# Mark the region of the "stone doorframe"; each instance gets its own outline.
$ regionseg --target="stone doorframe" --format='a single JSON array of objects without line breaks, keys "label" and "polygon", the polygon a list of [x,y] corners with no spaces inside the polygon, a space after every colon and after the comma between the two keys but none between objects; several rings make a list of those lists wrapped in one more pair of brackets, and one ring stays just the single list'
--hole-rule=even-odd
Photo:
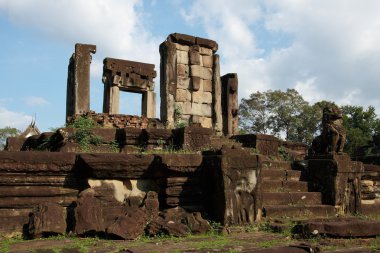
[{"label": "stone doorframe", "polygon": [[142,94],[142,99],[141,108],[142,116],[149,118],[156,118],[156,95],[154,91],[154,84],[153,80],[156,76],[156,72],[154,69],[154,64],[149,64],[124,60],[109,58],[105,58],[103,64],[103,77],[104,89],[103,112],[110,114],[119,114],[119,108],[120,91],[122,91]]}]

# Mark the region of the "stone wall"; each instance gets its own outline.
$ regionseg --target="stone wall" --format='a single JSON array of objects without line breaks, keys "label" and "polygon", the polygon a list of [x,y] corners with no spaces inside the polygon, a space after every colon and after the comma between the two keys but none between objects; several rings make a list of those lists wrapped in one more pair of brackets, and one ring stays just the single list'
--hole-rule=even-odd
[{"label": "stone wall", "polygon": [[251,155],[249,151],[241,148],[223,148],[222,150],[214,152],[207,152],[204,158],[204,167],[208,169],[203,171],[204,187],[206,193],[204,206],[211,220],[214,220],[228,226],[235,225],[252,224],[259,216],[261,206],[260,181],[259,177],[261,165],[258,155]]},{"label": "stone wall", "polygon": [[76,176],[74,172],[76,155],[72,153],[31,152],[8,152],[2,151],[0,154],[0,219],[1,223],[0,230],[0,234],[16,235],[23,232],[29,220],[29,214],[36,207],[41,204],[48,203],[56,203],[68,210],[72,210],[74,201],[76,201],[78,192],[86,187],[87,184],[83,177]]},{"label": "stone wall", "polygon": [[332,205],[336,207],[338,212],[342,214],[353,213],[357,213],[361,211],[361,175],[363,171],[363,164],[360,162],[353,162],[348,155],[319,155],[317,156],[308,157],[308,171],[309,181],[313,183],[312,188],[316,191],[322,192],[322,200],[323,204]]},{"label": "stone wall", "polygon": [[108,128],[118,128],[131,127],[143,129],[150,128],[164,128],[163,124],[159,120],[155,118],[149,118],[142,116],[142,117],[131,115],[118,114],[98,113],[92,111],[87,113],[73,116],[66,119],[68,124],[73,123],[76,118],[81,117],[87,117],[91,118],[101,126]]},{"label": "stone wall", "polygon": [[[145,154],[89,153],[76,154],[72,153],[42,152],[0,152],[0,219],[2,223],[0,230],[3,234],[26,233],[27,227],[36,236],[55,231],[73,231],[79,235],[102,233],[126,239],[133,239],[144,233],[144,229],[152,235],[165,231],[171,235],[184,235],[190,232],[206,231],[210,227],[203,218],[215,219],[226,224],[243,224],[255,222],[255,192],[258,186],[257,171],[258,167],[257,156],[253,156],[243,150],[234,150],[206,154]],[[43,221],[51,220],[58,212],[56,228]]]},{"label": "stone wall", "polygon": [[[131,126],[119,128],[94,128],[88,131],[87,135],[96,138],[97,143],[89,143],[86,147],[86,152],[129,153],[138,153],[149,150],[164,150],[168,151],[181,150],[188,150],[197,151],[211,147],[212,129],[205,128],[195,124],[190,126],[176,129],[152,128],[144,128]],[[82,148],[75,137],[79,130],[72,128],[61,128],[54,132],[47,132],[26,138],[20,137],[12,137],[8,138],[5,150],[10,151],[31,151],[35,150],[42,151],[67,152],[83,152]],[[114,115],[105,115],[108,117]]]},{"label": "stone wall", "polygon": [[244,134],[242,135],[236,135],[232,137],[234,139],[238,142],[242,143],[243,147],[247,147],[256,149],[257,152],[263,155],[271,156],[276,157],[278,156],[278,149],[281,145],[282,141],[272,135],[258,134]]},{"label": "stone wall", "polygon": [[166,123],[169,128],[173,128],[180,124],[199,123],[206,128],[213,128],[218,132],[222,132],[221,109],[221,84],[219,70],[219,56],[214,53],[218,50],[218,44],[214,41],[182,34],[175,33],[169,35],[166,40],[160,45],[161,63],[161,73],[160,77],[161,91],[161,120]]},{"label": "stone wall", "polygon": [[364,170],[363,174],[361,178],[362,190],[362,214],[369,215],[373,214],[380,215],[380,166],[376,165],[368,164],[364,164]]}]

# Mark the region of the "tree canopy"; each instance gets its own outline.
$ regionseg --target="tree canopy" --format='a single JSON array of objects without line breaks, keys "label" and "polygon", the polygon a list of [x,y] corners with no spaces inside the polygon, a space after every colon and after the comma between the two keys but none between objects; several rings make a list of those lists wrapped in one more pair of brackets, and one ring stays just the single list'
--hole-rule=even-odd
[{"label": "tree canopy", "polygon": [[[287,89],[286,91],[274,90],[253,93],[246,99],[243,98],[239,107],[239,124],[242,132],[249,133],[253,133],[272,134],[278,137],[284,137],[286,140],[295,141],[311,144],[313,138],[320,134],[321,130],[321,123],[323,108],[335,103],[328,101],[319,101],[311,106],[295,89]],[[380,133],[380,121],[375,112],[375,107],[369,106],[366,110],[361,106],[346,105],[341,107],[343,114],[343,118],[347,133],[345,152],[353,154],[358,147],[366,145],[372,140],[372,136]]]},{"label": "tree canopy", "polygon": [[6,139],[9,137],[13,137],[18,135],[22,132],[21,131],[15,128],[14,128],[7,126],[8,127],[0,128],[0,150],[3,150],[5,146],[6,142]]},{"label": "tree canopy", "polygon": [[242,99],[239,109],[239,122],[241,129],[245,132],[253,133],[272,134],[276,136],[284,135],[287,140],[299,141],[309,143],[312,141],[314,132],[316,132],[317,125],[321,118],[313,112],[319,108],[310,106],[296,90],[292,89],[287,89],[286,92],[278,90],[252,93],[248,99]]}]

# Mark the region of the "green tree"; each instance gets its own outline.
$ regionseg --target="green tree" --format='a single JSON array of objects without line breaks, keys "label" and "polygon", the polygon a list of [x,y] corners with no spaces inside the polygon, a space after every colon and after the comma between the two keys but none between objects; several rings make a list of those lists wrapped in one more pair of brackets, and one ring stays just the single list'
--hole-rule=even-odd
[{"label": "green tree", "polygon": [[8,127],[0,128],[0,150],[3,150],[5,146],[7,138],[9,137],[13,137],[18,135],[22,132],[21,131],[15,128],[14,128],[7,126]]},{"label": "green tree", "polygon": [[249,99],[242,99],[239,109],[239,123],[242,130],[246,132],[253,133],[273,134],[277,136],[284,135],[287,140],[297,141],[309,143],[313,140],[313,135],[316,131],[317,125],[321,117],[317,117],[314,111],[316,107],[310,106],[296,90],[292,89],[287,89],[285,92],[278,90],[273,91],[269,90],[265,92],[257,92],[250,95]]},{"label": "green tree", "polygon": [[251,94],[248,99],[242,99],[239,108],[239,124],[242,131],[248,133],[255,133],[266,134],[270,133],[271,128],[269,118],[271,111],[268,104],[269,100],[268,96],[268,92],[260,93],[262,92],[257,92]]},{"label": "green tree", "polygon": [[348,154],[353,155],[357,148],[368,144],[372,140],[372,136],[375,135],[380,134],[380,121],[377,117],[374,107],[371,106],[370,105],[366,111],[362,106],[353,106],[347,105],[342,107],[344,125],[346,129],[347,133],[346,141],[345,150]]}]

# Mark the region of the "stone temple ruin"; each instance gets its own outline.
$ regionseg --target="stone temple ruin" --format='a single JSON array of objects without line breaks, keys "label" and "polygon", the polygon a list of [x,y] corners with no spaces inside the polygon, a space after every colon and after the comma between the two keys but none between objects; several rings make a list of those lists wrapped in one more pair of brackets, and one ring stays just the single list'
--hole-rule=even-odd
[{"label": "stone temple ruin", "polygon": [[[348,223],[344,220],[329,222],[328,218],[357,213],[377,216],[380,212],[379,178],[380,163],[369,165],[353,160],[347,155],[320,148],[308,153],[306,144],[283,141],[273,136],[258,134],[238,135],[238,78],[235,72],[221,76],[217,42],[212,40],[175,33],[169,35],[159,48],[161,57],[160,72],[161,119],[156,118],[156,95],[154,91],[156,72],[154,65],[126,60],[108,58],[104,59],[103,73],[104,93],[102,114],[91,111],[89,94],[91,54],[96,52],[96,45],[77,44],[68,67],[66,117],[67,127],[33,136],[8,138],[6,151],[0,151],[0,232],[7,235],[22,234],[33,237],[71,232],[79,236],[104,235],[113,238],[134,239],[145,233],[149,235],[165,234],[180,236],[190,233],[201,233],[210,229],[209,221],[217,222],[224,226],[247,225],[279,218],[325,218],[314,222],[298,224],[304,233],[312,232],[317,227],[321,234],[339,236],[378,236],[380,223],[354,219]],[[142,94],[142,116],[119,114],[119,92],[134,92]],[[90,119],[98,124],[89,130],[69,126],[80,118]],[[278,150],[286,151],[291,161],[282,159]],[[366,225],[366,231],[350,229]],[[88,142],[83,145],[83,132]]]}]

